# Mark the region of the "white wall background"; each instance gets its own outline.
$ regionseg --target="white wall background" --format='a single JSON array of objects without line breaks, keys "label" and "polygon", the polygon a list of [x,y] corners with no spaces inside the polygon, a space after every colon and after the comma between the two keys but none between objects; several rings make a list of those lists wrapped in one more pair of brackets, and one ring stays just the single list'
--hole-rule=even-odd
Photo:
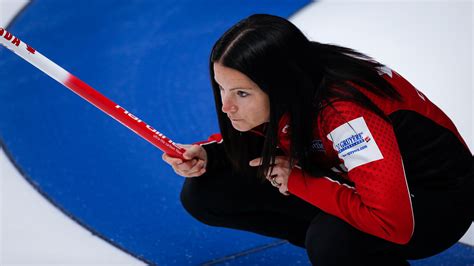
[{"label": "white wall background", "polygon": [[450,116],[472,151],[474,147],[473,132],[473,46],[473,1],[335,1],[315,2],[292,19],[312,40],[338,44],[350,47],[365,53],[394,69],[408,80]]}]

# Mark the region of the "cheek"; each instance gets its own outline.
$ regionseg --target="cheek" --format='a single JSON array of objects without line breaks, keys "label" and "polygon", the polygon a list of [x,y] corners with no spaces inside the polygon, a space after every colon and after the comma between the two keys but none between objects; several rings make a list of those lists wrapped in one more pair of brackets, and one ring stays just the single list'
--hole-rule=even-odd
[{"label": "cheek", "polygon": [[243,118],[247,120],[245,121],[256,123],[260,123],[268,121],[270,111],[269,106],[269,102],[265,99],[259,99],[255,101],[244,101],[239,104],[239,109]]},{"label": "cheek", "polygon": [[259,112],[261,120],[267,121],[269,119],[270,113],[270,109],[268,100],[264,99],[260,104]]},{"label": "cheek", "polygon": [[254,106],[254,108],[248,112],[248,116],[251,117],[254,122],[259,123],[266,122],[269,116],[269,110],[266,106],[262,106],[260,103],[260,105]]}]

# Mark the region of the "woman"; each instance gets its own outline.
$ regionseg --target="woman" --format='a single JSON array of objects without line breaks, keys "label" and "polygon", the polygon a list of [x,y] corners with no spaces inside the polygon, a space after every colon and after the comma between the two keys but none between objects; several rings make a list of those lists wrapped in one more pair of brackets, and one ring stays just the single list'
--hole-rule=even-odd
[{"label": "woman", "polygon": [[210,58],[210,73],[221,134],[213,135],[208,141],[186,146],[185,161],[164,154],[163,159],[170,164],[178,175],[187,177],[181,195],[182,204],[191,215],[206,224],[239,229],[288,240],[294,244],[305,248],[313,265],[409,265],[407,260],[423,258],[437,254],[457,242],[470,226],[473,216],[473,187],[472,154],[449,118],[399,74],[365,55],[344,47],[309,41],[296,26],[282,18],[269,15],[253,15],[232,26],[214,45]]}]

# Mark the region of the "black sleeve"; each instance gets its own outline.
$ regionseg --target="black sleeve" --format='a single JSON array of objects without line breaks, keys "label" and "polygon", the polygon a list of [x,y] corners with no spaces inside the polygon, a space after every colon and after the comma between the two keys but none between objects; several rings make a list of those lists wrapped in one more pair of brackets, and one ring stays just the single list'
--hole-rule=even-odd
[{"label": "black sleeve", "polygon": [[201,146],[206,150],[207,156],[207,162],[206,171],[208,172],[212,172],[217,170],[226,169],[230,169],[231,165],[231,163],[227,155],[224,146],[225,145],[221,142],[211,142],[213,143],[201,144]]}]

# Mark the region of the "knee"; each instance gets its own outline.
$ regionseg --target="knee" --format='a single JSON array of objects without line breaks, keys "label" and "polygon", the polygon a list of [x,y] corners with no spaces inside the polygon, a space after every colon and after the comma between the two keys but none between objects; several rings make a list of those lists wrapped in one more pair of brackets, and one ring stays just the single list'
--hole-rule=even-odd
[{"label": "knee", "polygon": [[201,196],[199,192],[198,185],[194,179],[186,178],[182,187],[180,195],[180,200],[182,205],[187,212],[199,220],[200,217],[203,216],[204,210],[205,209],[202,203],[199,202]]},{"label": "knee", "polygon": [[316,266],[321,265],[338,265],[334,263],[337,256],[336,251],[334,248],[332,240],[329,242],[324,242],[322,234],[326,234],[323,229],[314,226],[310,226],[306,235],[305,244],[307,254],[310,260],[312,265]]},{"label": "knee", "polygon": [[338,219],[337,218],[327,214],[319,214],[312,222],[308,229],[306,234],[305,245],[308,256],[312,264],[316,266],[325,265],[359,265],[352,261],[351,256],[352,250],[358,249],[355,247],[351,247],[348,241],[345,241],[344,236],[345,232],[343,222]]},{"label": "knee", "polygon": [[206,193],[206,190],[201,183],[202,180],[198,180],[193,178],[186,178],[181,191],[180,196],[180,200],[182,205],[187,212],[192,216],[199,221],[208,225],[215,225],[212,213],[212,207],[210,203],[212,200],[210,194],[212,193]]},{"label": "knee", "polygon": [[398,246],[376,237],[362,232],[358,230],[346,222],[334,216],[324,213],[320,213],[312,222],[307,231],[305,242],[307,253],[312,264],[316,266],[327,265],[349,265],[356,266],[361,265],[365,266],[372,265],[409,265]]}]

